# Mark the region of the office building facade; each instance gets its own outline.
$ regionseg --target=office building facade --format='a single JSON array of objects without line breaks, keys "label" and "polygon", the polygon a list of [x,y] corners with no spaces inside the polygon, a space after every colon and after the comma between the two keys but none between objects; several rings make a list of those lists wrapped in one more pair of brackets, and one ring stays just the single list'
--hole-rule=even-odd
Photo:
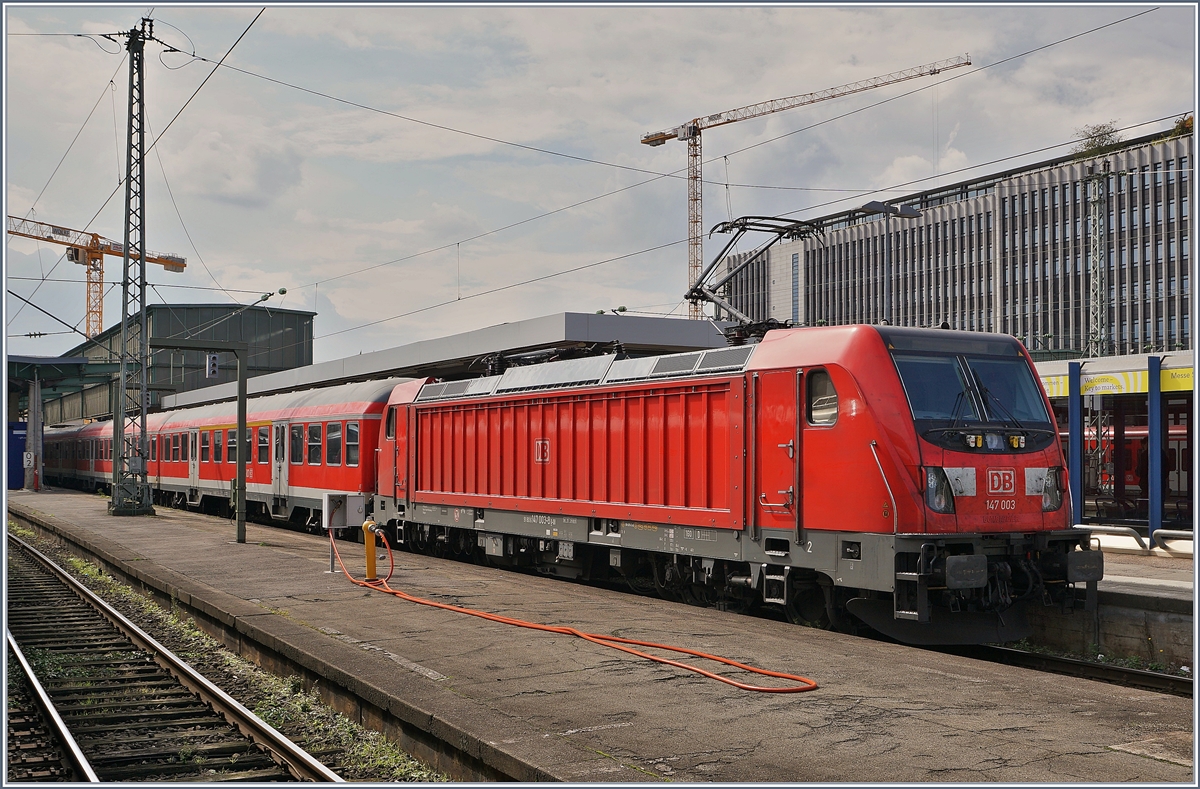
[{"label": "office building facade", "polygon": [[888,201],[892,207],[910,206],[921,213],[916,219],[852,210],[815,219],[825,230],[816,237],[777,244],[727,286],[731,304],[756,319],[790,320],[797,325],[877,323],[887,317],[885,275],[889,269],[893,323],[1010,333],[1034,350],[1084,352],[1089,343],[1091,223],[1098,219],[1103,281],[1105,355],[1158,352],[1191,348],[1190,208],[1192,135],[1144,137],[1098,155],[1066,157]]}]

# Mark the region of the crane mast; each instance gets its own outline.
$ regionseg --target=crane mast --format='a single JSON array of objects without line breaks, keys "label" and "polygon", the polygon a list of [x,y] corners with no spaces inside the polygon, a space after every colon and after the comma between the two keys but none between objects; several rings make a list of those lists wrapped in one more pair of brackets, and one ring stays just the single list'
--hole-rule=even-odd
[{"label": "crane mast", "polygon": [[[662,145],[671,139],[685,140],[688,145],[688,260],[689,292],[693,291],[699,280],[703,264],[702,161],[702,148],[701,135],[703,130],[869,90],[924,76],[936,75],[942,71],[972,64],[968,54],[814,92],[769,100],[697,118],[676,127],[643,135],[640,142],[650,146]],[[691,300],[689,304],[689,318],[701,319],[701,301]]]}]

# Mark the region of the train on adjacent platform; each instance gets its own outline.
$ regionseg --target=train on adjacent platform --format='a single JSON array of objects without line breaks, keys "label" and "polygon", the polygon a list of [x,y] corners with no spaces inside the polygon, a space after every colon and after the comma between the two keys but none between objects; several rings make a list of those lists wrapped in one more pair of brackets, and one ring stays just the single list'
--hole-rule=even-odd
[{"label": "train on adjacent platform", "polygon": [[[901,641],[922,644],[962,644],[1016,640],[1028,634],[1024,605],[1074,605],[1076,584],[1093,583],[1103,576],[1103,557],[1069,521],[1064,461],[1050,407],[1025,348],[1007,335],[860,325],[774,330],[755,344],[644,358],[605,355],[508,368],[502,375],[455,381],[389,379],[253,398],[248,402],[247,503],[263,516],[321,527],[341,505],[357,504],[409,550],[521,568],[572,579],[624,581],[637,592],[729,609],[776,605],[794,622],[843,629],[867,626]],[[238,449],[232,401],[151,414],[149,472],[159,502],[195,507],[227,507]],[[46,475],[53,481],[105,486],[111,475],[111,423],[47,429]]]}]

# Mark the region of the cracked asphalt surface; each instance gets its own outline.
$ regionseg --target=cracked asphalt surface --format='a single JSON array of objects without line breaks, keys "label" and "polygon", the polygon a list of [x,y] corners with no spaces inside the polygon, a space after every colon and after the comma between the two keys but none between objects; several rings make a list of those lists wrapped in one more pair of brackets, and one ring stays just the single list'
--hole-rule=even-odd
[{"label": "cracked asphalt surface", "polygon": [[[491,744],[563,781],[582,781],[1128,782],[1194,782],[1190,758],[1180,757],[1192,735],[1192,700],[952,656],[539,577],[397,552],[392,587],[522,619],[684,646],[816,679],[819,690],[787,695],[750,693],[660,664],[651,663],[574,638],[520,629],[364,592],[340,575],[328,575],[328,543],[317,537],[249,525],[246,545],[233,544],[230,522],[162,508],[154,518],[111,518],[103,515],[105,499],[74,494],[42,494],[12,499],[120,544],[146,573],[158,566],[261,607],[311,629],[311,648],[316,655],[328,640],[357,647],[350,670],[390,695],[424,705],[467,736]],[[362,573],[362,546],[339,544],[350,571]]]}]

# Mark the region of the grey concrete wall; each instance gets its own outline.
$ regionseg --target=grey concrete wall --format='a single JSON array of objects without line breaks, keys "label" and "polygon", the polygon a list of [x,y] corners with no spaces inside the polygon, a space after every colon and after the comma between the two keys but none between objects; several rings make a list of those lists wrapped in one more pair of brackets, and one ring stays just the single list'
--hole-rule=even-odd
[{"label": "grey concrete wall", "polygon": [[1098,609],[1094,613],[1084,610],[1083,599],[1078,600],[1074,611],[1065,614],[1055,607],[1030,606],[1026,611],[1035,632],[1029,640],[1036,645],[1087,655],[1098,653],[1108,658],[1122,659],[1139,658],[1147,664],[1159,664],[1163,667],[1193,666],[1194,652],[1192,602],[1186,600],[1100,592]]}]

